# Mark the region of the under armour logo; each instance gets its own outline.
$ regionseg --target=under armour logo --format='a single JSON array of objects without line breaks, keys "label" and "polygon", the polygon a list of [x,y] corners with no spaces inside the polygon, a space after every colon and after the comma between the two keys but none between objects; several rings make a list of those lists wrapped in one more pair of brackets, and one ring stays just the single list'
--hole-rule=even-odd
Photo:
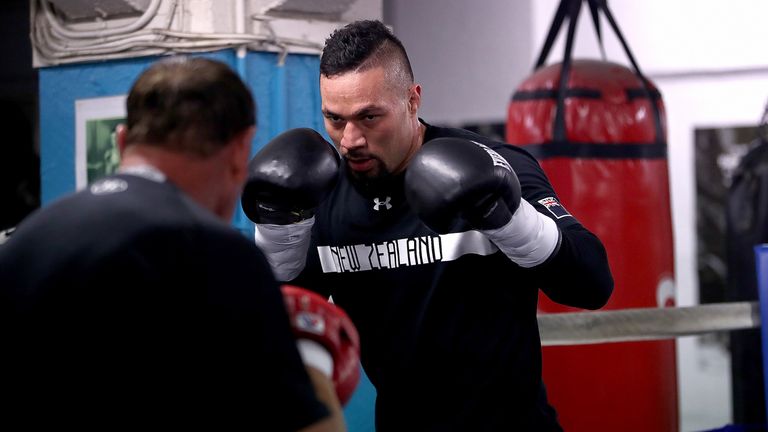
[{"label": "under armour logo", "polygon": [[379,211],[381,206],[384,205],[386,209],[387,210],[391,209],[392,205],[390,204],[391,198],[390,196],[387,196],[384,201],[381,201],[378,197],[374,198],[374,204],[373,209],[377,211]]}]

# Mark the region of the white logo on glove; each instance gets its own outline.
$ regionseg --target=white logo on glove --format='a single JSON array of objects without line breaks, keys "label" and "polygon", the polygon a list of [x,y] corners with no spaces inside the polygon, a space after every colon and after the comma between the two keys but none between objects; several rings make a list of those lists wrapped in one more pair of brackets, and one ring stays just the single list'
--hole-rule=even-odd
[{"label": "white logo on glove", "polygon": [[471,141],[475,144],[482,148],[491,158],[494,166],[498,166],[504,168],[509,171],[513,171],[509,163],[499,154],[490,148],[483,144],[475,141]]}]

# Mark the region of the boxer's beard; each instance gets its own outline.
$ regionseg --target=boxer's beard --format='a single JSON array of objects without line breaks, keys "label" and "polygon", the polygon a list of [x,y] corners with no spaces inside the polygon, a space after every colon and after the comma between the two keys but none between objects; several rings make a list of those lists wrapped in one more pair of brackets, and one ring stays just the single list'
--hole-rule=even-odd
[{"label": "boxer's beard", "polygon": [[370,154],[363,154],[349,153],[344,156],[345,161],[360,159],[372,159],[375,164],[374,169],[363,172],[359,172],[348,168],[347,172],[355,179],[363,182],[370,181],[375,181],[379,178],[390,176],[390,172],[382,160],[375,156]]},{"label": "boxer's beard", "polygon": [[362,175],[349,169],[345,169],[346,173],[352,184],[359,192],[365,196],[370,197],[377,196],[383,193],[388,193],[398,184],[402,186],[404,173],[394,175],[390,172],[381,164],[381,169],[373,176]]}]

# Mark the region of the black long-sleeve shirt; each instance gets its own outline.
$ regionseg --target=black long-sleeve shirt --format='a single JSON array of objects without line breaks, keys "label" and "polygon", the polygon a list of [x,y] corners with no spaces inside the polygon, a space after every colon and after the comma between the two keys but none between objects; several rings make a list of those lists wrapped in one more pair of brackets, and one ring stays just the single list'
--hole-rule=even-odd
[{"label": "black long-sleeve shirt", "polygon": [[450,234],[438,235],[422,223],[404,197],[403,173],[373,184],[361,184],[342,171],[340,183],[317,211],[306,269],[295,282],[331,296],[335,302],[347,311],[360,332],[363,367],[377,391],[376,422],[378,431],[399,430],[441,431],[559,430],[555,416],[542,393],[541,372],[541,350],[536,314],[539,288],[557,303],[595,310],[606,303],[614,286],[603,244],[563,208],[539,163],[525,150],[458,129],[427,126],[425,142],[438,137],[462,137],[485,144],[508,160],[520,180],[523,197],[541,213],[553,219],[561,232],[561,242],[555,254],[545,263],[527,270],[512,262],[482,234],[464,223],[458,223]]},{"label": "black long-sleeve shirt", "polygon": [[188,198],[172,183],[123,174],[98,180],[87,189],[49,205],[27,217],[0,250],[0,331],[6,375],[0,388],[6,402],[5,421],[46,422],[61,424],[112,426],[171,424],[175,427],[230,424],[255,426],[259,430],[297,430],[328,416],[328,409],[318,400],[295,345],[282,296],[263,254],[247,239]]}]

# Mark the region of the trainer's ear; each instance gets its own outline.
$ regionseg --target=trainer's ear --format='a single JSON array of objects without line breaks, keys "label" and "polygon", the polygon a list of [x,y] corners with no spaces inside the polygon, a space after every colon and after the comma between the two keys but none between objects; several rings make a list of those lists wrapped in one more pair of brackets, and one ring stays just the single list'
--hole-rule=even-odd
[{"label": "trainer's ear", "polygon": [[122,160],[126,146],[126,142],[127,128],[125,124],[119,124],[116,128],[116,140],[118,148],[119,155]]}]

